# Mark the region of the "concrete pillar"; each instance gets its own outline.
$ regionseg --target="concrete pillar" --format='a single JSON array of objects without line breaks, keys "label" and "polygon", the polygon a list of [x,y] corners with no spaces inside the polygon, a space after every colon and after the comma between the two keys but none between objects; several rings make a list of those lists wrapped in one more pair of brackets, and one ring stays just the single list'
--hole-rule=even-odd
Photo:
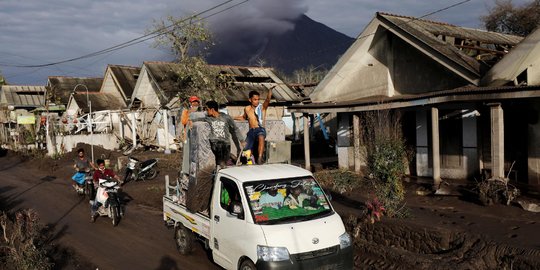
[{"label": "concrete pillar", "polygon": [[305,162],[305,167],[307,170],[311,170],[310,159],[310,147],[309,120],[310,119],[309,114],[305,114],[303,115],[304,127],[304,142]]},{"label": "concrete pillar", "polygon": [[361,165],[361,161],[360,140],[360,119],[358,115],[354,113],[353,118],[353,127],[354,147],[354,166],[355,172],[359,173],[360,171]]},{"label": "concrete pillar", "polygon": [[133,148],[134,149],[135,149],[137,145],[137,141],[136,124],[136,113],[132,112],[134,113],[131,113],[132,129]]},{"label": "concrete pillar", "polygon": [[433,172],[434,188],[438,190],[441,180],[440,173],[440,158],[439,135],[439,117],[438,108],[431,108],[432,138],[432,160]]},{"label": "concrete pillar", "polygon": [[490,108],[491,124],[491,153],[492,173],[492,177],[504,179],[504,116],[502,107],[500,103],[495,103],[493,104],[489,104]]},{"label": "concrete pillar", "polygon": [[300,141],[300,117],[298,117],[295,113],[291,113],[291,115],[293,119],[293,129],[294,141]]},{"label": "concrete pillar", "polygon": [[164,135],[165,147],[164,154],[170,154],[171,152],[169,146],[169,125],[168,116],[168,112],[165,108],[163,111],[164,133]]}]

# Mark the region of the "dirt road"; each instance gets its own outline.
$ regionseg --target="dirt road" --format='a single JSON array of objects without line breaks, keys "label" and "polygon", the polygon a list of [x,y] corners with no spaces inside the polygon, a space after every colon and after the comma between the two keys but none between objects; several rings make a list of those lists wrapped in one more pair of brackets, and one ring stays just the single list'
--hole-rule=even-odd
[{"label": "dirt road", "polygon": [[158,210],[142,207],[132,200],[126,207],[125,216],[117,227],[113,227],[110,219],[103,217],[98,218],[95,223],[90,223],[89,200],[80,197],[73,191],[68,180],[48,175],[39,170],[29,162],[22,163],[17,157],[1,157],[0,162],[0,196],[7,209],[33,208],[38,211],[42,223],[51,226],[55,235],[55,243],[71,248],[84,259],[95,265],[100,269],[219,269],[209,258],[200,245],[196,245],[194,253],[189,256],[182,256],[176,251],[172,230],[165,227],[163,223],[161,214]]}]

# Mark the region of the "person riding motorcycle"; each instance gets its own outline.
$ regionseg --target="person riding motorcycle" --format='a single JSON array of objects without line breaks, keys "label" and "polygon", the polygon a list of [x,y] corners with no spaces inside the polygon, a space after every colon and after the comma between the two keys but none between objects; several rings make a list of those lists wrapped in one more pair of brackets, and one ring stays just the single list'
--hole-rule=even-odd
[{"label": "person riding motorcycle", "polygon": [[[105,168],[105,163],[103,159],[98,159],[97,161],[98,169],[94,171],[93,179],[94,185],[97,189],[99,186],[99,179],[106,179],[113,178],[117,181],[122,185],[122,181],[120,179],[118,175],[117,175],[110,169]],[[97,201],[95,197],[94,197],[91,208],[91,222],[94,222],[96,218],[96,212],[99,206],[99,202]],[[97,193],[96,196],[97,198]]]},{"label": "person riding motorcycle", "polygon": [[76,173],[72,176],[72,180],[76,182],[76,183],[72,183],[72,185],[76,190],[77,186],[77,183],[81,184],[85,183],[84,182],[85,174],[91,170],[92,169],[96,170],[96,168],[94,164],[85,157],[85,154],[84,149],[81,148],[77,150],[78,155],[76,159],[74,159],[74,164],[73,166],[76,171]]}]

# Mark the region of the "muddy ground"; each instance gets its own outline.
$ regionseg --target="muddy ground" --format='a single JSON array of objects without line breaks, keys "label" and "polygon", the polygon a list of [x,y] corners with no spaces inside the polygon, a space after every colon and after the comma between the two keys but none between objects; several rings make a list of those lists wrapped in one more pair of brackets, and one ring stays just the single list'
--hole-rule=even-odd
[{"label": "muddy ground", "polygon": [[[406,184],[406,207],[408,215],[403,218],[391,218],[383,217],[381,221],[373,224],[365,221],[365,208],[366,192],[360,189],[342,194],[333,193],[333,205],[343,218],[351,234],[355,235],[355,265],[357,269],[511,269],[540,269],[540,213],[527,212],[516,205],[505,206],[497,205],[487,207],[483,206],[470,195],[459,191],[463,186],[453,186],[453,190],[449,196],[416,195],[418,190],[423,190],[423,186],[413,181]],[[152,157],[158,157],[160,173],[157,180],[127,183],[124,187],[128,209],[138,209],[141,213],[139,219],[153,219],[144,224],[142,234],[150,235],[155,247],[164,246],[160,249],[156,248],[151,252],[154,257],[167,259],[168,264],[161,268],[158,262],[152,269],[191,269],[195,266],[200,269],[217,268],[209,259],[202,249],[197,251],[195,256],[185,257],[178,255],[174,249],[172,234],[154,224],[160,224],[161,197],[164,192],[164,176],[168,175],[174,180],[180,165],[180,153],[165,155],[151,151],[139,151],[132,154],[142,160]],[[38,175],[54,177],[55,182],[68,190],[69,176],[73,173],[70,165],[75,153],[68,153],[59,160],[41,159],[15,161],[15,157],[0,158],[0,173],[21,174],[28,172]],[[88,256],[87,251],[78,243],[81,239],[71,238],[63,241],[57,241],[62,247],[56,256],[57,265],[56,269],[88,269],[96,265],[119,266],[114,258],[96,261]],[[107,151],[94,147],[94,156],[109,158],[113,167],[126,158],[122,153]],[[125,223],[139,223],[143,221],[127,218],[115,230],[127,230],[123,236],[142,233],[129,228]],[[87,226],[89,216],[85,213],[69,220],[71,227],[76,227],[78,222]],[[143,249],[136,249],[130,257],[147,256]],[[6,190],[6,184],[2,180],[1,189]],[[54,201],[41,202],[54,206]],[[195,260],[193,264],[186,264],[186,260]],[[143,269],[132,263],[133,269]],[[88,146],[84,146],[87,150],[87,155],[91,155]],[[14,189],[12,180],[7,186]],[[130,259],[122,259],[123,266]],[[110,224],[99,224],[105,228]],[[75,196],[73,193],[61,196]],[[136,243],[145,239],[130,241]],[[95,256],[102,256],[97,253],[91,253]],[[9,198],[9,194],[0,194]],[[42,200],[51,200],[50,196]],[[176,268],[166,267],[170,264]],[[47,212],[42,215],[52,215]]]}]

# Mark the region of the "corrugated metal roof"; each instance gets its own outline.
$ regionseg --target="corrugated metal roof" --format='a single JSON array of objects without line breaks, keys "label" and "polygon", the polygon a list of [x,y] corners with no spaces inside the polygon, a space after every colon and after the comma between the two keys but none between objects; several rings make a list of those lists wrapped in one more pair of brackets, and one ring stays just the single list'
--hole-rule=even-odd
[{"label": "corrugated metal roof", "polygon": [[[70,96],[74,89],[76,85],[81,84],[87,87],[89,92],[99,92],[104,78],[95,78],[75,77],[53,76],[49,76],[47,88],[54,93],[54,97],[60,100],[61,104],[67,104]],[[86,87],[80,86],[75,89],[78,92],[86,92]],[[57,102],[54,99],[53,102]]]},{"label": "corrugated metal roof", "polygon": [[412,35],[422,42],[431,47],[445,56],[449,59],[459,64],[475,74],[480,74],[481,63],[474,58],[469,56],[452,44],[436,37],[440,35],[453,37],[461,39],[468,39],[490,44],[507,45],[511,47],[516,45],[524,38],[517,36],[504,34],[474,29],[460,27],[449,24],[431,21],[404,16],[385,13],[377,13],[377,18],[390,22],[394,27],[402,30]]},{"label": "corrugated metal roof", "polygon": [[[260,67],[232,66],[226,65],[208,65],[216,69],[216,73],[231,75],[233,82],[237,89],[226,89],[225,93],[228,103],[240,103],[247,102],[249,92],[253,90],[258,91],[263,95],[271,86],[276,86],[273,91],[273,99],[279,103],[292,103],[299,102],[303,99],[300,94],[288,86],[274,73],[272,68]],[[168,100],[172,98],[169,93],[177,93],[176,77],[174,70],[176,64],[168,62],[145,62],[144,64],[152,75],[159,87],[164,93]]]},{"label": "corrugated metal roof", "polygon": [[2,96],[6,98],[0,102],[4,103],[6,105],[12,105],[16,107],[22,107],[33,108],[45,105],[44,104],[45,86],[35,86],[13,85],[1,85]]},{"label": "corrugated metal roof", "polygon": [[[391,97],[385,96],[373,96],[351,101],[341,102],[332,102],[310,103],[299,105],[295,105],[288,107],[291,109],[295,109],[302,110],[300,109],[329,108],[357,107],[375,105],[388,104],[398,102],[421,100],[442,97],[450,97],[447,102],[451,102],[451,96],[483,94],[485,99],[489,100],[489,94],[494,94],[503,92],[518,93],[522,91],[540,91],[540,86],[511,86],[489,87],[479,87],[471,85],[466,86],[453,89],[434,92],[429,92],[413,95],[399,95]],[[417,104],[411,103],[410,107],[417,106],[422,106],[426,104],[417,103]]]},{"label": "corrugated metal roof", "polygon": [[109,67],[114,77],[115,77],[124,93],[128,99],[132,96],[138,77],[140,73],[141,69],[140,67],[125,66],[117,65],[109,65]]},{"label": "corrugated metal roof", "polygon": [[73,98],[81,110],[85,113],[89,113],[89,108],[87,100],[91,101],[92,111],[115,110],[124,109],[125,107],[114,95],[105,93],[99,93],[93,92],[88,94],[88,96],[84,93],[77,93],[73,95]]},{"label": "corrugated metal roof", "polygon": [[498,86],[513,82],[521,83],[523,81],[517,79],[524,71],[530,68],[534,72],[527,72],[526,84],[540,84],[540,74],[539,74],[533,70],[537,68],[540,61],[540,28],[538,28],[530,34],[508,54],[490,69],[482,79],[480,85]]}]

